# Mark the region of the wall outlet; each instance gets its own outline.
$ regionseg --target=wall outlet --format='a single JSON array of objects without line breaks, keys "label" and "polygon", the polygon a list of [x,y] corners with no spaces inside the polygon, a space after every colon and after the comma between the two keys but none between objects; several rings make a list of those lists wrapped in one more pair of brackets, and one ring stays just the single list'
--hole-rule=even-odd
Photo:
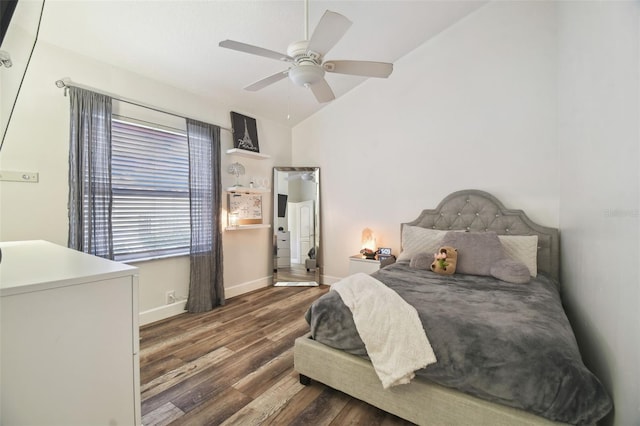
[{"label": "wall outlet", "polygon": [[0,171],[0,181],[24,182],[27,183],[38,183],[39,179],[39,172],[14,171]]},{"label": "wall outlet", "polygon": [[166,304],[172,304],[176,302],[175,290],[170,290],[172,291],[167,291],[165,294],[165,300]]}]

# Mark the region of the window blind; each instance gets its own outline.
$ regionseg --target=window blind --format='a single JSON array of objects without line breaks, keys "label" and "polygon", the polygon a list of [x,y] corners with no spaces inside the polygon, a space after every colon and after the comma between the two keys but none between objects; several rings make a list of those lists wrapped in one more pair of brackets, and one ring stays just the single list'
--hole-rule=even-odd
[{"label": "window blind", "polygon": [[190,237],[189,178],[189,167],[187,138],[185,133],[137,123],[121,118],[112,118],[112,190],[113,194],[112,223],[114,258],[120,261],[148,259],[176,255],[189,254]]}]

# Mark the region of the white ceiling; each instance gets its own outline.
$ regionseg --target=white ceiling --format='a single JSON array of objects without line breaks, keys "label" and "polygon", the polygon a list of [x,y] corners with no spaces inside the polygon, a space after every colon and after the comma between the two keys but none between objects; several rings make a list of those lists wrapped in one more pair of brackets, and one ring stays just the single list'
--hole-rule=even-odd
[{"label": "white ceiling", "polygon": [[[222,103],[236,111],[273,120],[292,127],[327,104],[318,104],[311,92],[285,79],[257,92],[244,91],[243,87],[286,68],[288,64],[219,47],[220,40],[231,39],[285,53],[290,42],[304,40],[304,0],[239,0],[231,1],[211,0],[189,1],[185,0],[159,1],[135,0],[106,1],[46,0],[39,40],[85,55]],[[309,31],[310,35],[326,9],[345,15],[354,24],[331,51],[326,54],[325,59],[346,59],[394,62],[484,4],[485,0],[442,0],[384,1],[378,0],[331,1],[311,0],[309,4]],[[347,75],[327,74],[326,78],[338,98],[367,79]]]}]

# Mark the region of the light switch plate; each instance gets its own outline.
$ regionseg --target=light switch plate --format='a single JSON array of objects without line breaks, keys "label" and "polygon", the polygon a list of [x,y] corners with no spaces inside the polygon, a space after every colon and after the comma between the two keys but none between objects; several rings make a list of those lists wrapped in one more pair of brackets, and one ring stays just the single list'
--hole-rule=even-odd
[{"label": "light switch plate", "polygon": [[37,183],[39,180],[39,173],[35,172],[19,171],[0,171],[0,181],[22,182],[29,183]]}]

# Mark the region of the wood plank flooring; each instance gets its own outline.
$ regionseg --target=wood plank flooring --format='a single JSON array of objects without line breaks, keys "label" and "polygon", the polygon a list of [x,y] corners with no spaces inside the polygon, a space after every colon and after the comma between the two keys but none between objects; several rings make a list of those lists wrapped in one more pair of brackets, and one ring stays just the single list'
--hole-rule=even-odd
[{"label": "wood plank flooring", "polygon": [[300,264],[292,263],[290,267],[282,267],[277,269],[279,270],[274,271],[275,277],[274,281],[312,281],[319,282],[319,273],[315,270],[307,271],[304,265]]},{"label": "wood plank flooring", "polygon": [[303,316],[312,301],[328,291],[328,286],[314,287],[269,287],[229,299],[224,306],[202,314],[184,314],[141,327],[140,333],[142,414],[144,426],[173,425],[367,425],[408,425],[412,424],[342,393],[315,382],[308,386],[301,385],[293,368],[293,344],[295,339],[309,331]]}]

